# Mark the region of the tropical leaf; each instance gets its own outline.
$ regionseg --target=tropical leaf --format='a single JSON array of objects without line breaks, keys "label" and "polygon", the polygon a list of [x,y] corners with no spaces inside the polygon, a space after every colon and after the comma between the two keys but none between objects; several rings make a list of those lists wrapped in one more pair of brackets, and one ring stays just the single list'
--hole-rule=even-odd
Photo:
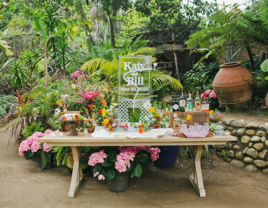
[{"label": "tropical leaf", "polygon": [[8,44],[8,42],[3,40],[0,40],[0,48],[4,50],[6,56],[9,57],[14,55],[14,53],[10,50],[11,48]]},{"label": "tropical leaf", "polygon": [[34,17],[34,24],[36,29],[41,35],[45,40],[47,36],[47,34],[46,28],[44,24],[44,23],[40,21],[37,17]]},{"label": "tropical leaf", "polygon": [[267,59],[260,65],[262,66],[260,66],[262,71],[265,72],[267,72],[268,70],[268,59]]},{"label": "tropical leaf", "polygon": [[81,25],[85,25],[85,24],[89,25],[91,24],[90,21],[82,19],[71,19],[73,20],[68,20],[62,23],[53,30],[49,37],[51,38],[56,36],[58,34],[67,30],[68,29]]},{"label": "tropical leaf", "polygon": [[3,19],[3,15],[1,13],[0,15],[0,19]]}]

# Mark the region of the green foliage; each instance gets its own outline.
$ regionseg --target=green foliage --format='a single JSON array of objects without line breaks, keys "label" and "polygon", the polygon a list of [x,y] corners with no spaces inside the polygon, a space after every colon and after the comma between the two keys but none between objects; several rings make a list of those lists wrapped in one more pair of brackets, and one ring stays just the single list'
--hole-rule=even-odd
[{"label": "green foliage", "polygon": [[17,99],[13,96],[11,95],[7,95],[5,96],[0,96],[0,116],[6,114],[12,109],[13,109],[16,103],[17,103]]},{"label": "green foliage", "polygon": [[[214,15],[210,17],[210,25],[205,26],[202,30],[198,31],[191,35],[189,40],[185,43],[191,48],[198,47],[198,51],[206,53],[200,61],[201,61],[210,56],[215,56],[217,57],[222,55],[225,53],[228,46],[239,45],[238,53],[243,47],[250,50],[250,46],[253,46],[257,44],[268,46],[268,41],[266,35],[268,31],[268,20],[267,16],[268,8],[268,0],[263,0],[257,3],[247,10],[243,11],[240,10],[237,4],[231,7],[226,6],[222,9],[218,10]],[[249,53],[249,57],[251,60],[251,64],[254,65],[253,57]],[[233,57],[228,57],[226,61],[229,62]],[[234,56],[237,54],[236,52]]]},{"label": "green foliage", "polygon": [[45,130],[45,129],[44,125],[40,122],[35,122],[30,125],[25,128],[27,129],[24,129],[22,133],[24,136],[26,138],[30,137],[33,133],[38,132],[44,132]]},{"label": "green foliage", "polygon": [[264,72],[268,72],[268,59],[267,59],[260,65],[262,66],[260,66],[262,71]]},{"label": "green foliage", "polygon": [[221,65],[217,62],[213,62],[208,64],[202,63],[197,64],[194,68],[189,71],[185,73],[184,77],[181,79],[185,81],[184,82],[183,84],[186,91],[193,91],[198,89],[199,91],[203,91],[208,89],[212,89],[212,83],[216,75],[220,68],[219,65]]},{"label": "green foliage", "polygon": [[0,49],[2,49],[4,51],[6,56],[9,57],[14,55],[14,53],[10,50],[11,48],[8,44],[8,42],[3,40],[0,40]]}]

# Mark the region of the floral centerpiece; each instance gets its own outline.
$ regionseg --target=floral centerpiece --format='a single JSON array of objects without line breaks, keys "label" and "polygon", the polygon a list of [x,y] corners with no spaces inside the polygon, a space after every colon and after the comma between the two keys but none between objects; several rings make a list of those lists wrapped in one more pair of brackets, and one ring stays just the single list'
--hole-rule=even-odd
[{"label": "floral centerpiece", "polygon": [[41,157],[42,158],[42,162],[41,171],[46,167],[47,163],[52,161],[52,155],[51,150],[52,148],[46,143],[40,143],[39,144],[38,139],[52,132],[51,130],[46,130],[44,133],[40,132],[36,132],[31,136],[27,138],[27,140],[22,141],[19,147],[19,155],[21,156],[25,155],[23,156],[28,160],[30,159],[35,162],[36,162],[39,156],[39,158]]},{"label": "floral centerpiece", "polygon": [[150,113],[150,115],[146,117],[145,118],[145,125],[147,125],[151,128],[156,128],[154,129],[161,128],[168,128],[169,126],[169,119],[165,110],[161,110],[156,107],[150,107],[149,111]]},{"label": "floral centerpiece", "polygon": [[209,112],[209,116],[211,124],[212,123],[216,123],[223,120],[223,118],[220,112],[216,109],[215,111],[211,110]]},{"label": "floral centerpiece", "polygon": [[150,161],[155,161],[158,159],[160,151],[159,148],[154,148],[147,146],[141,146],[125,147],[103,147],[97,148],[95,152],[89,156],[88,164],[94,167],[93,171],[94,177],[98,177],[99,180],[105,180],[106,178],[110,180],[114,179],[121,180],[125,174],[131,173],[130,174],[131,177],[136,177],[140,178],[142,173],[142,166]]},{"label": "floral centerpiece", "polygon": [[[216,94],[214,90],[211,90],[209,89],[204,92],[206,95],[207,95],[209,104],[210,104],[210,108],[214,110],[215,109],[219,107],[219,101]],[[203,97],[202,95],[201,97]]]}]

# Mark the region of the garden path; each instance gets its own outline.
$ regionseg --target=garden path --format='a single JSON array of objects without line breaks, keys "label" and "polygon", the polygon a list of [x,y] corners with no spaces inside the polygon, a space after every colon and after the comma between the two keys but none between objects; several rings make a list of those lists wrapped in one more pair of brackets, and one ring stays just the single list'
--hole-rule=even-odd
[{"label": "garden path", "polygon": [[128,190],[126,192],[118,194],[109,192],[104,181],[98,181],[89,174],[86,178],[75,198],[71,198],[67,197],[67,191],[69,188],[71,175],[65,167],[58,167],[40,172],[36,163],[26,160],[18,155],[18,147],[12,140],[7,149],[8,135],[4,132],[4,128],[0,128],[0,207],[10,208],[33,207],[48,207],[46,208],[62,207],[66,208],[71,207],[107,207],[111,208],[116,207],[144,207],[148,208],[153,207],[226,207],[262,207],[268,203],[268,176],[261,172],[251,173],[233,167],[219,159],[213,159],[215,166],[211,170],[212,164],[206,160],[202,160],[204,181],[207,194],[207,198],[200,198],[192,186],[188,178],[191,168],[192,162],[190,159],[178,161],[173,169],[166,170],[160,170],[151,165],[148,171],[142,175],[141,179],[131,179]]}]

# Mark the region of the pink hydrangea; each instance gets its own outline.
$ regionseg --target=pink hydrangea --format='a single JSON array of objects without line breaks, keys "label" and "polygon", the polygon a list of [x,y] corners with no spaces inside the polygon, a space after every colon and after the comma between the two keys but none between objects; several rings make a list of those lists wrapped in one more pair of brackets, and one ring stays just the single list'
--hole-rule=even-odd
[{"label": "pink hydrangea", "polygon": [[152,161],[156,161],[159,157],[159,153],[161,152],[159,148],[150,148],[150,156]]},{"label": "pink hydrangea", "polygon": [[19,147],[19,155],[22,156],[23,156],[24,152],[29,151],[27,150],[31,150],[30,146],[27,141],[28,140],[23,140],[25,141],[22,141]]},{"label": "pink hydrangea", "polygon": [[41,149],[40,143],[38,141],[34,141],[31,147],[31,150],[33,153],[39,151],[37,150]]},{"label": "pink hydrangea", "polygon": [[36,137],[43,137],[44,136],[42,132],[36,132],[31,136]]},{"label": "pink hydrangea", "polygon": [[105,180],[105,176],[101,174],[99,175],[98,176],[98,180]]},{"label": "pink hydrangea", "polygon": [[93,91],[88,91],[84,93],[81,93],[81,96],[84,97],[89,100],[94,98],[95,94]]},{"label": "pink hydrangea", "polygon": [[207,90],[204,92],[208,95],[213,91],[211,90]]},{"label": "pink hydrangea", "polygon": [[52,133],[52,130],[46,130],[43,135],[44,135],[44,136],[49,134]]},{"label": "pink hydrangea", "polygon": [[214,90],[209,94],[210,99],[211,98],[217,98],[217,96]]},{"label": "pink hydrangea", "polygon": [[27,141],[27,142],[30,147],[33,143],[34,142],[38,141],[39,138],[36,136],[31,136],[29,137],[28,137],[26,141]]},{"label": "pink hydrangea", "polygon": [[43,149],[45,152],[49,152],[50,148],[50,146],[46,143],[43,144]]},{"label": "pink hydrangea", "polygon": [[125,164],[124,160],[117,160],[115,163],[115,169],[119,171],[121,173],[122,172],[126,172],[127,168],[126,164]]},{"label": "pink hydrangea", "polygon": [[94,153],[89,157],[88,165],[93,166],[94,166],[99,163],[103,163],[105,158],[107,158],[107,154],[105,154],[104,150],[100,150],[102,151]]}]

